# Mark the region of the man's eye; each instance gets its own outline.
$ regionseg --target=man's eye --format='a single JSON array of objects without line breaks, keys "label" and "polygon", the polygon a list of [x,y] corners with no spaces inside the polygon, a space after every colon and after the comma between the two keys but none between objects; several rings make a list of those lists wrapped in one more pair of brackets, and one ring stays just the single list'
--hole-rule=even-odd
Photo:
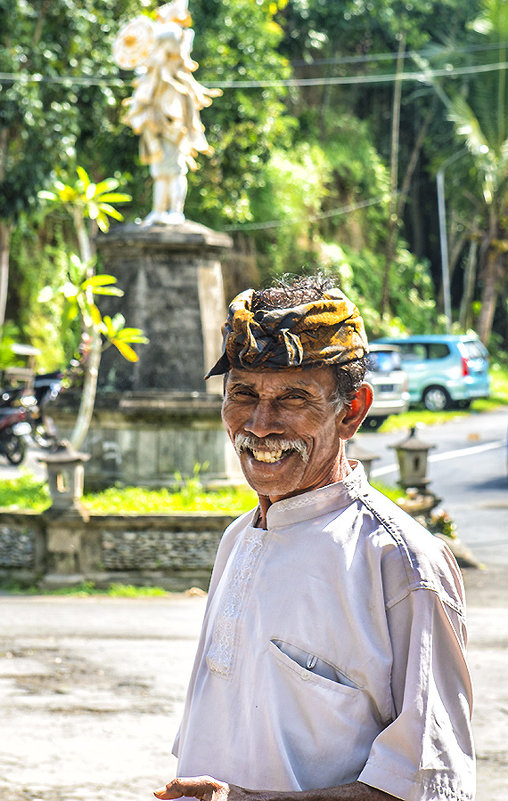
[{"label": "man's eye", "polygon": [[282,400],[285,401],[299,401],[301,402],[306,400],[305,396],[302,395],[297,393],[291,393],[285,396],[284,396]]}]

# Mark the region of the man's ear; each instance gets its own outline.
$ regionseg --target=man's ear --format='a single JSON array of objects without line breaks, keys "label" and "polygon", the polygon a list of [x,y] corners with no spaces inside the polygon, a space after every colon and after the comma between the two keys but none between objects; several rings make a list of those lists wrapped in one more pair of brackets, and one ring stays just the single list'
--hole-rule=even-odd
[{"label": "man's ear", "polygon": [[366,415],[373,401],[373,392],[371,386],[367,383],[363,383],[358,390],[353,398],[344,409],[337,417],[337,428],[340,438],[345,440],[353,437]]}]

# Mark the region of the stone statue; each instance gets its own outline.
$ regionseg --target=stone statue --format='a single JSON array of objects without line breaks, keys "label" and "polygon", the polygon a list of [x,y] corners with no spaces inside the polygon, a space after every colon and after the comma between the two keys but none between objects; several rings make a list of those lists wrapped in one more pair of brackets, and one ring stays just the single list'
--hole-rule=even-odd
[{"label": "stone statue", "polygon": [[199,153],[211,154],[213,150],[207,143],[199,114],[201,109],[210,105],[213,98],[222,94],[220,90],[207,88],[199,84],[192,75],[199,65],[190,56],[195,32],[190,29],[191,19],[188,9],[188,0],[175,0],[158,8],[155,20],[147,16],[136,17],[123,27],[114,42],[113,55],[115,62],[123,69],[135,69],[139,76],[133,81],[134,93],[124,103],[128,108],[123,120],[140,136],[140,160],[149,165],[153,181],[153,209],[143,222],[144,226],[159,223],[176,224],[185,221],[183,210],[187,191],[187,171],[198,168],[194,157]]}]

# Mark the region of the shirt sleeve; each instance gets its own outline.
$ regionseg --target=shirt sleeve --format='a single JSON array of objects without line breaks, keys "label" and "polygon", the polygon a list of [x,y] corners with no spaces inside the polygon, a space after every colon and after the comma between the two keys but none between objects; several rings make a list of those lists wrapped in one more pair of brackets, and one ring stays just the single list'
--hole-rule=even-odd
[{"label": "shirt sleeve", "polygon": [[436,591],[420,586],[392,605],[387,612],[390,635],[393,650],[392,693],[396,717],[375,739],[367,762],[358,780],[407,801],[472,801],[475,793],[475,764],[470,722],[472,699],[471,683],[465,657],[466,633],[461,607],[450,602]]}]

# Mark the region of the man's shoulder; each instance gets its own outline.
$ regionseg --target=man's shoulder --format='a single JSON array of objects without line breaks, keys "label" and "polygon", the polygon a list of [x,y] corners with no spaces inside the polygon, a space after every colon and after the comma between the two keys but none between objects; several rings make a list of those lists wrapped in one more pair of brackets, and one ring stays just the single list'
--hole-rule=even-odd
[{"label": "man's shoulder", "polygon": [[370,486],[357,497],[363,512],[371,521],[367,535],[367,549],[380,551],[380,562],[385,582],[393,584],[393,596],[392,601],[396,601],[397,587],[401,593],[424,589],[437,592],[444,601],[462,612],[462,579],[459,568],[451,551],[442,539],[434,535],[392,501],[377,490]]}]

